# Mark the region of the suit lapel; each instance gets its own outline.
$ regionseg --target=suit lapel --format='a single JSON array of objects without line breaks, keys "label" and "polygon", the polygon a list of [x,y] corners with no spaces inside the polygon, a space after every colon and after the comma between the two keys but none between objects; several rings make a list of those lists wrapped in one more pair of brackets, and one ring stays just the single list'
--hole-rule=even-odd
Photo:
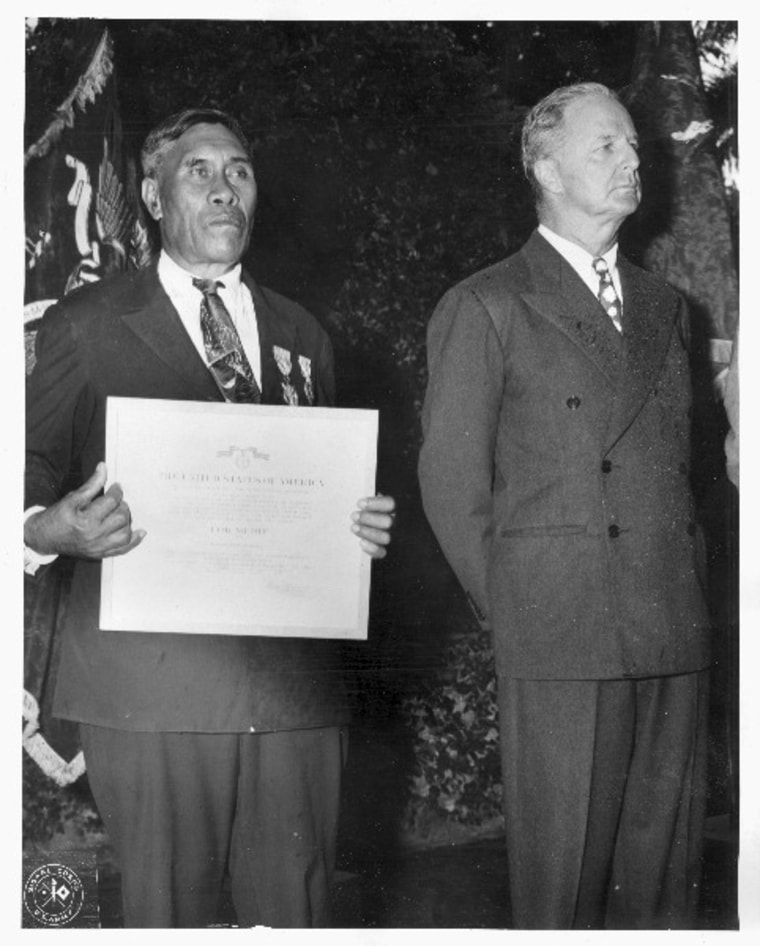
[{"label": "suit lapel", "polygon": [[[189,337],[178,314],[160,283],[154,266],[137,274],[125,297],[123,323],[166,364],[167,370],[180,377],[190,389],[195,400],[223,400],[211,373]],[[244,272],[243,278],[252,295],[256,316],[260,347],[262,401],[266,404],[287,404],[284,384],[287,380],[277,362],[276,353],[296,360],[298,350],[298,333],[290,321],[280,316],[265,291]],[[291,375],[300,403],[305,403],[301,374],[294,363]]]},{"label": "suit lapel", "polygon": [[299,345],[299,333],[296,325],[280,311],[266,289],[261,287],[245,273],[244,280],[251,293],[255,309],[260,346],[262,381],[262,402],[268,404],[291,404],[305,405],[310,403],[305,387],[303,369],[298,360],[302,352]]},{"label": "suit lapel", "polygon": [[623,258],[619,257],[618,263],[623,292],[625,359],[625,383],[613,415],[611,431],[613,438],[610,447],[625,432],[638,414],[653,389],[660,374],[674,327],[675,314],[672,301],[657,284]]},{"label": "suit lapel", "polygon": [[530,287],[523,294],[524,299],[540,314],[559,328],[574,344],[580,348],[613,385],[617,385],[624,366],[625,352],[622,338],[596,298],[575,271],[564,259],[541,235],[535,232],[522,251],[528,264],[531,277]]},{"label": "suit lapel", "polygon": [[263,291],[248,275],[244,273],[244,281],[250,292],[253,300],[260,346],[262,402],[268,404],[276,404],[283,403],[280,375],[274,356],[274,346],[280,343],[281,330],[277,317]]},{"label": "suit lapel", "polygon": [[168,371],[180,376],[193,393],[194,399],[215,400],[223,399],[210,372],[194,346],[169,298],[161,285],[154,267],[140,274],[130,289],[130,295],[122,322],[165,363]]},{"label": "suit lapel", "polygon": [[615,387],[611,403],[608,447],[613,446],[635,419],[653,388],[660,373],[674,323],[672,305],[657,282],[619,256],[618,263],[623,293],[623,334],[618,333],[601,306],[571,266],[536,231],[523,249],[531,277],[530,287],[523,295],[533,308],[563,331],[590,359]]}]

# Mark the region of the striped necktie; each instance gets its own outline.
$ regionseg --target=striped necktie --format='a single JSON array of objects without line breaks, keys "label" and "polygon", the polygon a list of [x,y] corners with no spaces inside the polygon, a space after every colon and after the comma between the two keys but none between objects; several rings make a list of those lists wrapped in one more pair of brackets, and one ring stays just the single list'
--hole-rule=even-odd
[{"label": "striped necktie", "polygon": [[261,393],[243,349],[239,336],[228,311],[217,290],[223,287],[223,283],[210,279],[193,278],[193,284],[202,294],[200,314],[204,346],[209,366],[226,400],[243,403],[261,403]]}]

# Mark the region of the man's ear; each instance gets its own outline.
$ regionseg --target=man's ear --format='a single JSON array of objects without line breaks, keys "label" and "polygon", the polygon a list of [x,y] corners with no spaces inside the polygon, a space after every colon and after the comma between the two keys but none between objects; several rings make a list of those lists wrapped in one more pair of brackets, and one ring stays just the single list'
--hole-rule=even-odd
[{"label": "man's ear", "polygon": [[556,163],[552,158],[541,158],[535,162],[533,170],[534,175],[542,190],[550,193],[557,194],[562,193],[563,187],[558,171]]},{"label": "man's ear", "polygon": [[142,182],[142,198],[152,218],[157,221],[161,219],[162,215],[160,196],[157,181],[151,177],[145,177]]}]

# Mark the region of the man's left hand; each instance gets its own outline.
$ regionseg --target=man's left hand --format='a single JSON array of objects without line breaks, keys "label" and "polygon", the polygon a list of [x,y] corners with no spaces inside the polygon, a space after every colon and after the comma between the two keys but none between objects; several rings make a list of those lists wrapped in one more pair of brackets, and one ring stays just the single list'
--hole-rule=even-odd
[{"label": "man's left hand", "polygon": [[395,517],[395,500],[391,496],[379,495],[358,500],[358,511],[353,513],[351,517],[353,522],[352,530],[360,539],[360,543],[364,551],[373,558],[383,558],[386,554],[386,546],[390,543],[391,539],[390,531],[394,523]]}]

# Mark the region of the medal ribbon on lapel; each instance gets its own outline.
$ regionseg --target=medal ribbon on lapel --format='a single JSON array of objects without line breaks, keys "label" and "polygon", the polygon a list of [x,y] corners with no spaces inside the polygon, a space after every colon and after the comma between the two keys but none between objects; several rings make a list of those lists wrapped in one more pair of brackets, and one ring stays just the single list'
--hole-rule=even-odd
[{"label": "medal ribbon on lapel", "polygon": [[276,363],[281,375],[281,381],[283,392],[283,396],[286,403],[292,406],[298,406],[299,401],[297,392],[291,381],[292,364],[290,352],[283,348],[275,345],[273,350]]}]

